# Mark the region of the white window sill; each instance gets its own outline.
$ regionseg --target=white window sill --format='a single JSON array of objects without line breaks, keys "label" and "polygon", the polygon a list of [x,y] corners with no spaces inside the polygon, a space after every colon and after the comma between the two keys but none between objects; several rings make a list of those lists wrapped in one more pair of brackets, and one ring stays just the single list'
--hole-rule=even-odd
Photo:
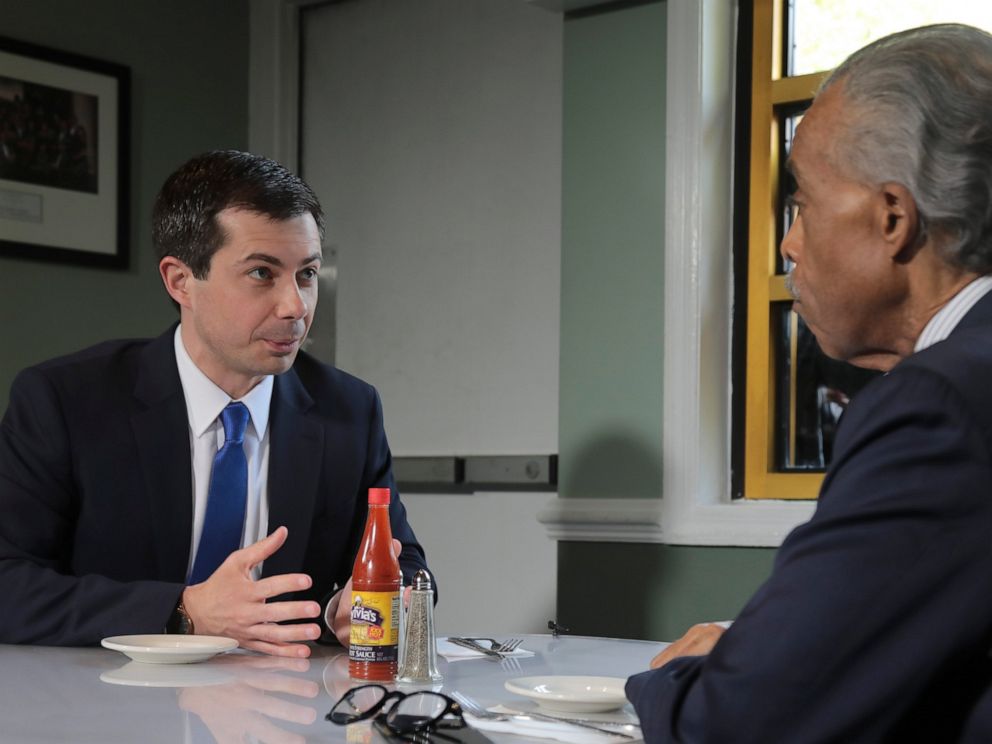
[{"label": "white window sill", "polygon": [[562,541],[657,543],[679,545],[777,547],[794,527],[808,520],[815,508],[814,502],[759,501],[738,501],[724,504],[694,505],[680,513],[676,500],[616,498],[561,498],[551,501],[537,516],[551,538]]},{"label": "white window sill", "polygon": [[713,546],[778,546],[789,532],[813,514],[815,502],[730,500],[730,367],[732,290],[732,210],[735,47],[736,29],[735,4],[700,0],[669,0],[667,7],[665,302],[664,349],[662,499],[557,499],[538,515],[551,537],[563,540],[658,543]]}]

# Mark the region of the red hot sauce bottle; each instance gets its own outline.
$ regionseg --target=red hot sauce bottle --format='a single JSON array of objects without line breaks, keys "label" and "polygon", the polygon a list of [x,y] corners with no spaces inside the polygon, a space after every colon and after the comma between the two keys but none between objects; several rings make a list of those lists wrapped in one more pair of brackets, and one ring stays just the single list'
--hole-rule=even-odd
[{"label": "red hot sauce bottle", "polygon": [[393,549],[389,516],[390,488],[370,488],[368,496],[368,517],[363,538],[357,554],[352,574],[351,621],[349,657],[349,676],[355,679],[379,681],[393,681],[397,675],[401,591],[402,577],[398,559]]}]

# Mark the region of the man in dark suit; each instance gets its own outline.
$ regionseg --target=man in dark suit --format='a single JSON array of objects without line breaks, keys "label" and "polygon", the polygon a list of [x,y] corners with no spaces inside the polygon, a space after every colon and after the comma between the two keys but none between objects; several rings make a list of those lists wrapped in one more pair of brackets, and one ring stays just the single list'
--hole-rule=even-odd
[{"label": "man in dark suit", "polygon": [[913,30],[889,36],[853,54],[825,83],[798,129],[788,165],[796,177],[798,216],[780,248],[792,267],[789,283],[795,306],[829,356],[887,372],[855,396],[843,417],[815,515],[783,542],[771,575],[728,630],[716,625],[696,626],[652,661],[653,670],[633,676],[626,685],[649,742],[844,742],[954,742],[981,729],[978,702],[992,687],[992,292],[992,36],[970,27],[947,25]]},{"label": "man in dark suit", "polygon": [[[180,323],[155,340],[110,342],[28,369],[16,378],[0,432],[0,642],[82,645],[116,634],[182,632],[230,636],[247,648],[278,655],[308,656],[307,642],[322,635],[321,613],[341,643],[348,644],[350,602],[350,573],[366,520],[368,488],[391,488],[390,520],[405,577],[427,566],[394,486],[379,397],[372,387],[301,352],[316,307],[323,221],[317,198],[303,181],[269,159],[234,151],[216,151],[190,160],[167,180],[156,202],[153,219],[161,278],[180,315]],[[213,481],[228,438],[236,447],[238,498],[227,502]],[[235,503],[237,511],[231,549],[220,547],[215,535],[229,535],[223,503]]]}]

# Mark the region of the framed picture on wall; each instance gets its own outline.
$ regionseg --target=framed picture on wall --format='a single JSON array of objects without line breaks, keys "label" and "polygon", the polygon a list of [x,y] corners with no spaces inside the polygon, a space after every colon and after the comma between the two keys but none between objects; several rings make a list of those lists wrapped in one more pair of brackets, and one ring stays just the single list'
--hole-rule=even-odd
[{"label": "framed picture on wall", "polygon": [[120,268],[127,267],[129,224],[128,204],[129,102],[130,71],[124,66],[0,37],[0,255],[42,260]]}]

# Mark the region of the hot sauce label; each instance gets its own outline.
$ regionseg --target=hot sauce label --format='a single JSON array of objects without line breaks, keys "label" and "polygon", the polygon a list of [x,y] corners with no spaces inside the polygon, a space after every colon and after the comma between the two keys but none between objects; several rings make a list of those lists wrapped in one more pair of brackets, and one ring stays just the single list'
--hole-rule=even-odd
[{"label": "hot sauce label", "polygon": [[352,661],[369,662],[394,662],[398,661],[399,625],[399,592],[379,592],[353,591],[352,598],[349,658]]}]

